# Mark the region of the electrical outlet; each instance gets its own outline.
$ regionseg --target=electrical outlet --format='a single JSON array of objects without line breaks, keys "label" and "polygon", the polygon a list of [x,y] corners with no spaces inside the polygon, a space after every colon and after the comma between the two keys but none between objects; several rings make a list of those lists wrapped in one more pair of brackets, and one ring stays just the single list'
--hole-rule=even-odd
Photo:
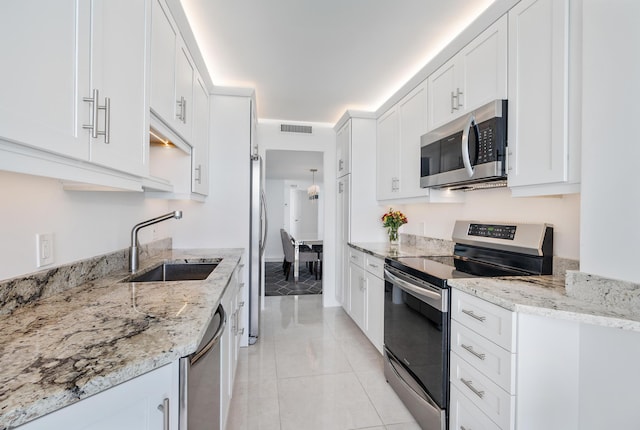
[{"label": "electrical outlet", "polygon": [[47,234],[36,234],[37,250],[37,267],[40,267],[48,265],[53,264],[54,260],[54,249],[53,236],[52,232]]}]

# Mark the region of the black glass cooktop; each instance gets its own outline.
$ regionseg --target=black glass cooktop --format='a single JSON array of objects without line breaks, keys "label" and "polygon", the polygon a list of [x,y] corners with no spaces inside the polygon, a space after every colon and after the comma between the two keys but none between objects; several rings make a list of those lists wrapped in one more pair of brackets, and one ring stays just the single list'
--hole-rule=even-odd
[{"label": "black glass cooktop", "polygon": [[397,268],[408,272],[413,275],[421,278],[425,275],[432,279],[435,278],[443,281],[449,279],[476,277],[526,276],[531,274],[523,271],[481,262],[458,256],[425,256],[423,257],[395,257],[387,259],[387,264]]}]

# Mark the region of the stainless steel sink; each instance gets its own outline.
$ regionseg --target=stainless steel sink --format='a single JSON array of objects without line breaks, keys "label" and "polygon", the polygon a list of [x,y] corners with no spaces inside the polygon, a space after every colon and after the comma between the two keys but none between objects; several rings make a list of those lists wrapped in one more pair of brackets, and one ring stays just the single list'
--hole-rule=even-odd
[{"label": "stainless steel sink", "polygon": [[203,280],[207,278],[213,270],[217,267],[218,263],[164,263],[144,273],[127,278],[122,282],[152,282],[175,281],[198,280]]}]

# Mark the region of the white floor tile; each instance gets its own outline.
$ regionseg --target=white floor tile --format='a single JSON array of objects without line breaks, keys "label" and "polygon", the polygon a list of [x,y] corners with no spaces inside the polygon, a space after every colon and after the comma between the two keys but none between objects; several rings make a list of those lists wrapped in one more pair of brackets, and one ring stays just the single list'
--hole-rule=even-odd
[{"label": "white floor tile", "polygon": [[227,430],[308,430],[420,430],[418,426],[387,383],[383,373],[383,358],[342,308],[322,308],[322,295],[314,296],[296,296],[266,297],[262,316],[260,338],[256,345],[241,349],[228,422]]}]

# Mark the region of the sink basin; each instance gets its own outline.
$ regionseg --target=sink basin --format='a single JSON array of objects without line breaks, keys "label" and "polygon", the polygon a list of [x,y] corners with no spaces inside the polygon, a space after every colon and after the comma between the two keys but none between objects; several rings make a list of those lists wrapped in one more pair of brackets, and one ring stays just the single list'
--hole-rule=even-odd
[{"label": "sink basin", "polygon": [[173,281],[202,280],[206,279],[213,270],[217,267],[218,263],[164,263],[147,272],[127,278],[124,282],[152,282]]}]

